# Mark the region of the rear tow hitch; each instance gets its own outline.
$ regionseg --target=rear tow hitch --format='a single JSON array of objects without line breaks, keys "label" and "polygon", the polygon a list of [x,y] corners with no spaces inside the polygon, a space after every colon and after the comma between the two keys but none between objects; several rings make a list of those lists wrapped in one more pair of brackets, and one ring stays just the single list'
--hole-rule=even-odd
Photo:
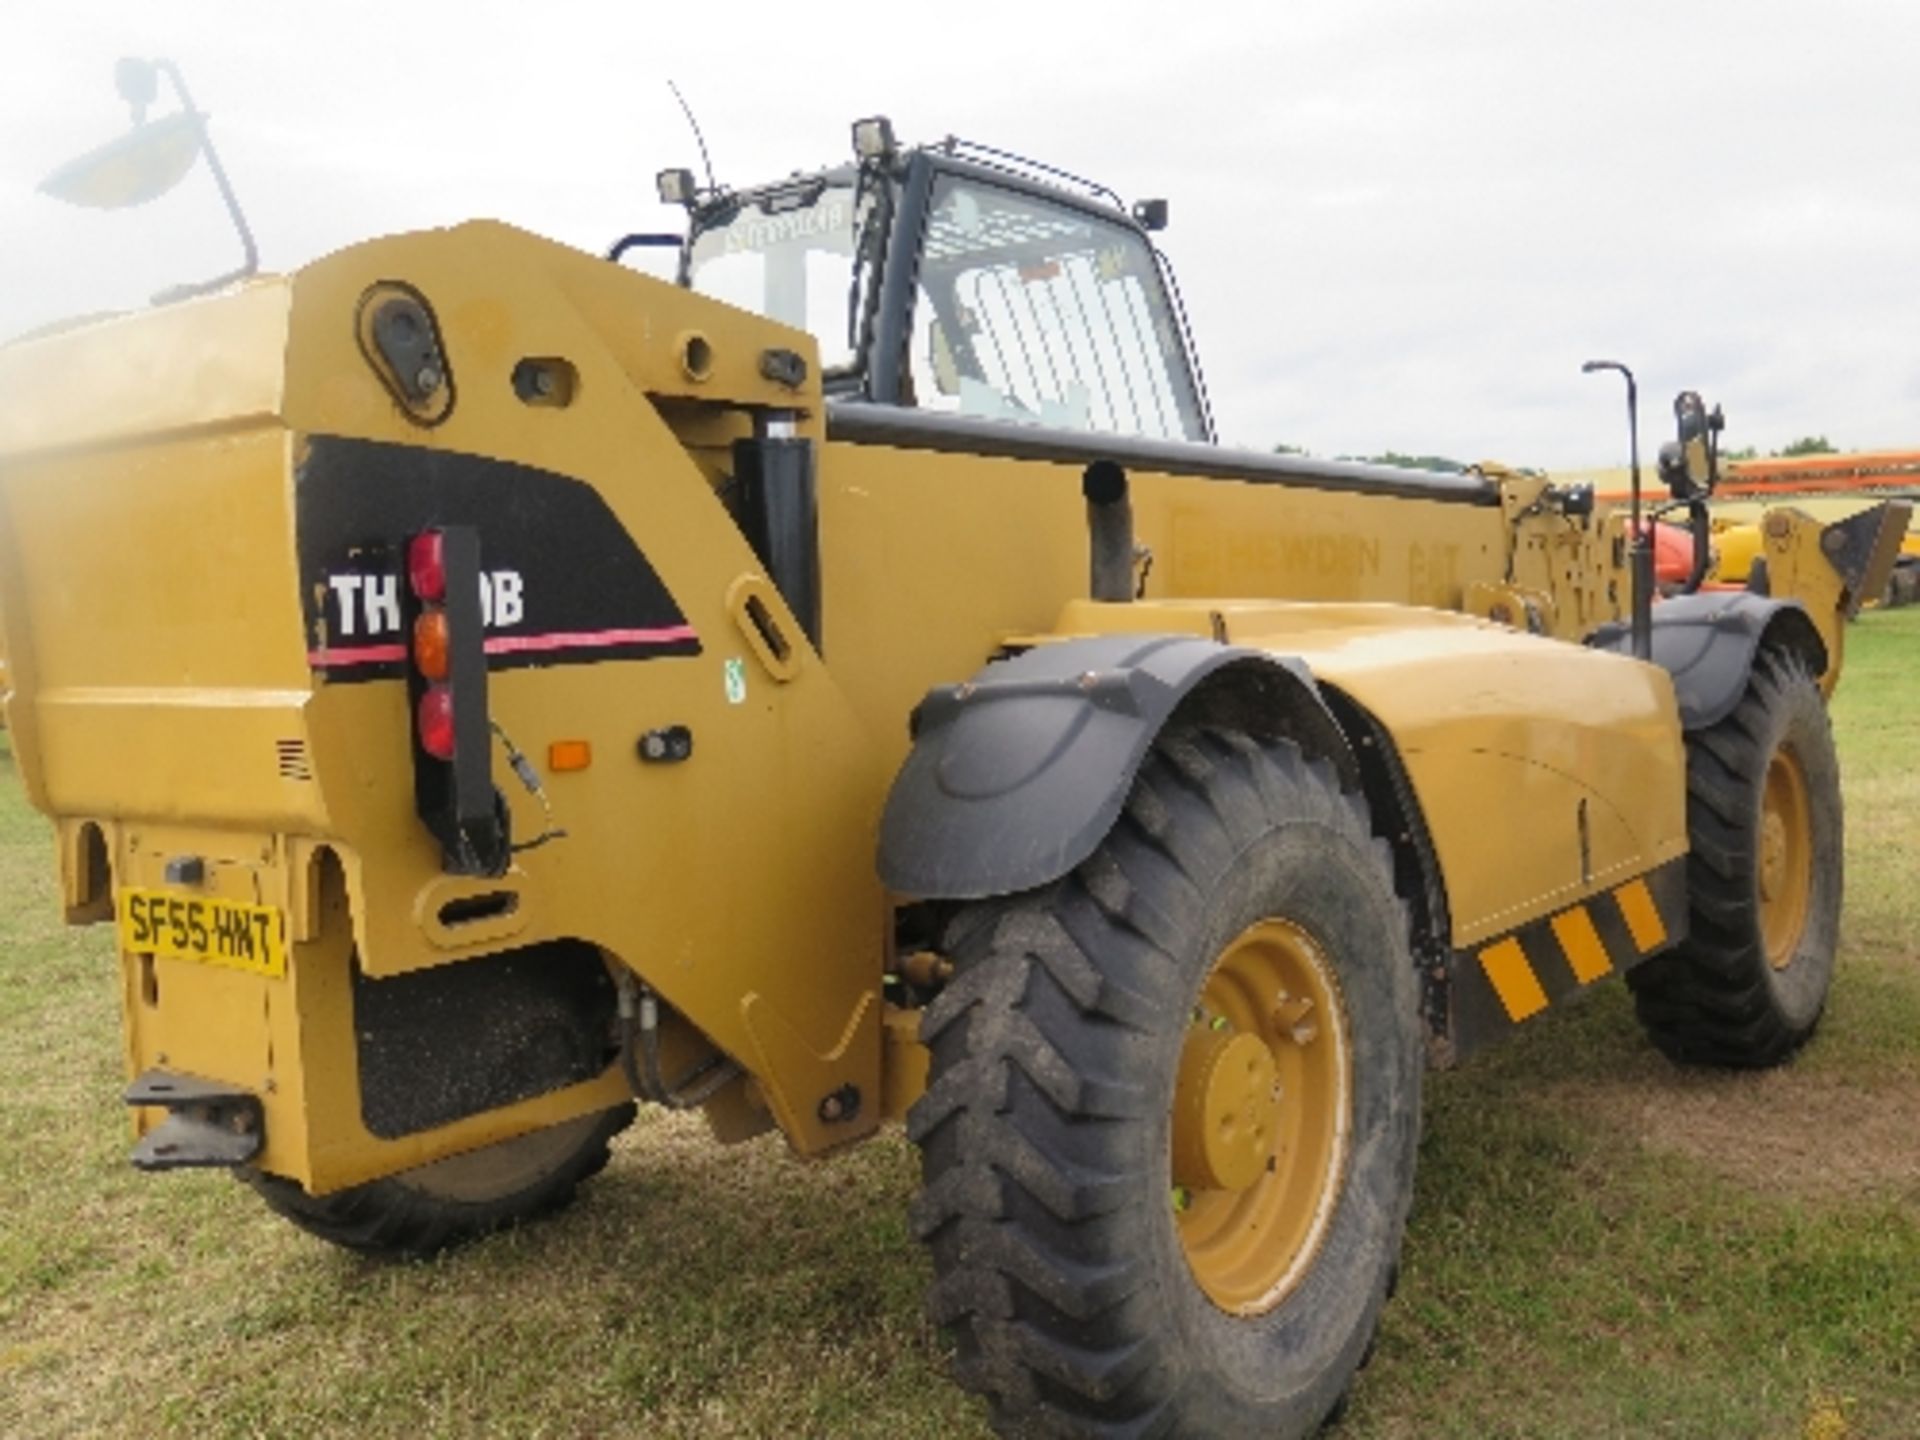
[{"label": "rear tow hitch", "polygon": [[168,1116],[138,1141],[130,1158],[134,1167],[148,1172],[189,1167],[235,1166],[254,1159],[263,1145],[264,1115],[260,1099],[252,1093],[222,1083],[153,1068],[141,1074],[126,1090],[123,1101],[130,1106],[163,1108]]}]

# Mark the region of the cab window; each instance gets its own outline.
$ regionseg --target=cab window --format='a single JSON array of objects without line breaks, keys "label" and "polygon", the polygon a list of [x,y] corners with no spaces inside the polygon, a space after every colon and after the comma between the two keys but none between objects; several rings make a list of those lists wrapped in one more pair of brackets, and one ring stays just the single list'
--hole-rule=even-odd
[{"label": "cab window", "polygon": [[852,368],[857,359],[854,348],[858,297],[849,292],[854,257],[874,205],[873,191],[859,192],[850,177],[823,177],[770,191],[706,221],[693,236],[688,255],[688,282],[697,291],[810,333],[818,340],[821,365],[829,372]]},{"label": "cab window", "polygon": [[1158,439],[1203,440],[1206,432],[1154,254],[1137,231],[1093,213],[968,178],[945,175],[935,183],[920,269],[911,340],[912,401],[921,409]]}]

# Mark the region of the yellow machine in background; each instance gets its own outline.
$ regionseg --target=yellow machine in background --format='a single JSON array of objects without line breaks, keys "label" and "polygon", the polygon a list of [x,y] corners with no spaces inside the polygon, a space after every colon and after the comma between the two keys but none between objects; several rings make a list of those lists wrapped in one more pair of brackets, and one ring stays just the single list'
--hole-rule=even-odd
[{"label": "yellow machine in background", "polygon": [[[1771,510],[1791,508],[1823,524],[1834,524],[1879,507],[1884,501],[1873,498],[1848,498],[1783,496],[1771,506],[1759,500],[1735,500],[1715,505],[1714,542],[1719,557],[1712,578],[1722,584],[1746,586],[1764,552],[1763,516]],[[1880,595],[1868,598],[1864,604],[1904,605],[1920,599],[1920,534],[1911,529],[1901,538],[1897,560]]]},{"label": "yellow machine in background", "polygon": [[326,1239],[376,1253],[422,1254],[564,1203],[641,1102],[704,1110],[722,1142],[778,1128],[800,1155],[823,1153],[903,1116],[926,1168],[912,1223],[934,1256],[934,1314],[959,1334],[959,1373],[1011,1428],[1305,1434],[1345,1392],[1390,1289],[1411,1189],[1423,1066],[1449,1062],[1606,976],[1625,973],[1653,1040],[1676,1059],[1775,1064],[1812,1033],[1832,974],[1841,890],[1838,773],[1820,690],[1839,677],[1838,624],[1891,563],[1884,536],[1788,524],[1774,592],[1669,600],[1635,632],[1626,520],[1536,476],[1419,473],[1220,451],[1152,231],[1165,217],[959,142],[910,151],[867,121],[851,165],[739,193],[661,177],[690,212],[679,287],[491,223],[372,241],[278,278],[0,349],[0,642],[14,663],[6,714],[29,797],[54,820],[68,917],[117,925],[137,1165],[230,1165],[280,1212]]},{"label": "yellow machine in background", "polygon": [[[1920,490],[1920,454],[1906,450],[1730,460],[1709,508],[1713,562],[1705,579],[1717,586],[1746,588],[1766,547],[1761,523],[1771,513],[1796,512],[1811,524],[1829,527],[1878,509],[1889,500],[1909,507]],[[1920,523],[1910,518],[1897,560],[1881,595],[1867,597],[1863,604],[1905,604],[1920,599]],[[1627,500],[1626,471],[1613,471],[1594,479],[1598,502],[1622,506]]]}]

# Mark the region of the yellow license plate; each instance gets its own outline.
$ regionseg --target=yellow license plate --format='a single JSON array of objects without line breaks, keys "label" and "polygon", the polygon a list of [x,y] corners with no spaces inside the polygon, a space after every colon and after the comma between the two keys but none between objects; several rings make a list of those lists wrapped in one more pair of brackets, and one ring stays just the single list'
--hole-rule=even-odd
[{"label": "yellow license plate", "polygon": [[122,945],[129,950],[233,968],[276,978],[286,975],[285,919],[279,909],[211,897],[156,890],[130,889],[120,894],[119,923]]}]

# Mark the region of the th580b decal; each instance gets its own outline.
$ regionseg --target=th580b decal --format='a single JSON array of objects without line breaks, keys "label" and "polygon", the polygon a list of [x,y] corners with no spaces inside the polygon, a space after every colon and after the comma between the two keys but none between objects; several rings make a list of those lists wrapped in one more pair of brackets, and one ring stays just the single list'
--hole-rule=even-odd
[{"label": "th580b decal", "polygon": [[[401,627],[399,577],[393,573],[347,572],[330,572],[326,578],[331,593],[326,603],[334,634],[345,640],[362,637],[369,642],[384,636],[400,637]],[[518,626],[525,617],[524,576],[515,570],[496,570],[479,575],[483,623],[489,628]]]},{"label": "th580b decal", "polygon": [[310,665],[334,682],[402,675],[407,654],[400,599],[408,538],[434,526],[461,524],[477,529],[481,545],[480,597],[490,669],[699,654],[698,637],[642,552],[593,488],[565,476],[486,458],[336,437],[314,437],[296,477],[298,543]]}]

